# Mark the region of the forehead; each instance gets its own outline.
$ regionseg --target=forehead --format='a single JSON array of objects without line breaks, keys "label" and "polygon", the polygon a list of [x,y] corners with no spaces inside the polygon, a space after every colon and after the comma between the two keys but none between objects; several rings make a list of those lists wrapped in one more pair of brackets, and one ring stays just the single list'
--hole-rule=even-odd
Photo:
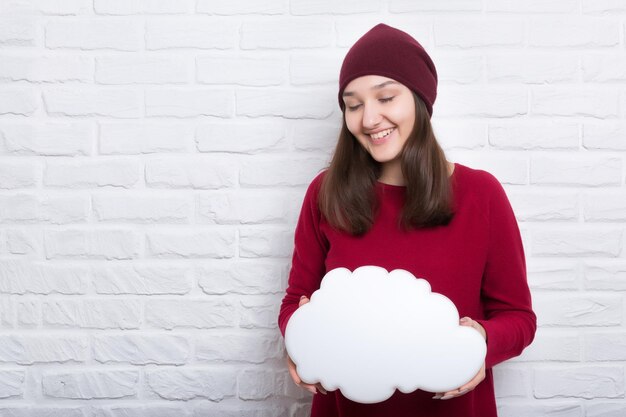
[{"label": "forehead", "polygon": [[344,97],[348,96],[365,94],[370,92],[374,93],[381,88],[389,86],[392,87],[406,88],[403,84],[391,78],[377,75],[366,75],[354,79],[348,83],[344,90],[343,95]]}]

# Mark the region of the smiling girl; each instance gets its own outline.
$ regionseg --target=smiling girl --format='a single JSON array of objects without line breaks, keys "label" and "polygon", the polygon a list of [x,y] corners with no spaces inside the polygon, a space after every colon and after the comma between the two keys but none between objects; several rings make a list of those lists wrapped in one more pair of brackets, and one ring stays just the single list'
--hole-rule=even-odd
[{"label": "smiling girl", "polygon": [[437,74],[433,62],[421,45],[407,33],[381,23],[362,36],[348,52],[343,62],[339,78],[339,105],[343,113],[343,124],[330,166],[312,181],[306,193],[295,233],[295,245],[287,290],[281,306],[278,323],[283,336],[290,316],[318,289],[325,273],[335,268],[344,267],[352,270],[364,265],[377,265],[389,270],[404,269],[430,282],[433,292],[441,293],[454,302],[462,318],[459,324],[475,328],[487,341],[487,354],[484,365],[471,381],[455,390],[434,395],[420,390],[407,394],[398,391],[386,401],[374,404],[360,404],[347,399],[338,391],[326,392],[321,384],[306,384],[299,379],[296,365],[287,357],[290,373],[295,383],[314,393],[311,417],[372,417],[385,416],[404,417],[435,416],[493,417],[497,415],[493,383],[492,366],[520,354],[534,339],[536,321],[526,277],[525,255],[517,222],[503,187],[491,173],[447,161],[434,135],[430,121],[436,96]]}]

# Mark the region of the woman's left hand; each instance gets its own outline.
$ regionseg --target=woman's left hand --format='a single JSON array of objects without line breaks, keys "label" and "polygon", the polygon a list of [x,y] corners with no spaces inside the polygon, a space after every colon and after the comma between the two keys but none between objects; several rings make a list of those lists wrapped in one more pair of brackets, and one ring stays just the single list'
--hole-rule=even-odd
[{"label": "woman's left hand", "polygon": [[[470,381],[456,390],[436,394],[433,399],[447,400],[453,398],[461,396],[472,390],[481,382],[485,379],[485,362],[474,378]],[[473,327],[482,335],[485,340],[487,339],[486,332],[482,325],[468,317],[463,317],[460,321],[460,325]]]}]

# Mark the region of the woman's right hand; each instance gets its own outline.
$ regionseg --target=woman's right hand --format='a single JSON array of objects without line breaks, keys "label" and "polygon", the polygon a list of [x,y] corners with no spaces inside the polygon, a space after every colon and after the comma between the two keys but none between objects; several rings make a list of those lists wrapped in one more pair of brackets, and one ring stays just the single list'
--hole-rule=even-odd
[{"label": "woman's right hand", "polygon": [[[306,389],[314,394],[318,391],[323,394],[327,394],[326,390],[322,387],[320,383],[312,384],[308,384],[302,381],[297,373],[295,364],[287,354],[287,360],[289,372],[295,384],[301,387]],[[309,302],[309,300],[306,296],[302,296],[299,303],[299,307]]]}]

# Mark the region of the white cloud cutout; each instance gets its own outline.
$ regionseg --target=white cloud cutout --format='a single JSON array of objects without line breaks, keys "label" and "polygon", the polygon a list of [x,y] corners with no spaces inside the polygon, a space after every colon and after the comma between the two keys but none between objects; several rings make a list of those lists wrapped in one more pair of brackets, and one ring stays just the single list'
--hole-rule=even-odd
[{"label": "white cloud cutout", "polygon": [[327,391],[339,389],[346,398],[362,403],[376,403],[388,399],[396,389],[408,394],[418,389],[433,392],[444,392],[458,388],[472,379],[482,366],[486,353],[486,344],[480,333],[473,328],[459,325],[459,315],[456,306],[446,296],[431,292],[430,284],[426,280],[417,278],[406,270],[397,269],[390,272],[378,266],[363,266],[353,271],[343,268],[332,269],[323,278],[320,289],[314,292],[309,303],[299,307],[289,320],[285,334],[286,349],[297,367],[298,374],[306,384],[320,382]]}]

